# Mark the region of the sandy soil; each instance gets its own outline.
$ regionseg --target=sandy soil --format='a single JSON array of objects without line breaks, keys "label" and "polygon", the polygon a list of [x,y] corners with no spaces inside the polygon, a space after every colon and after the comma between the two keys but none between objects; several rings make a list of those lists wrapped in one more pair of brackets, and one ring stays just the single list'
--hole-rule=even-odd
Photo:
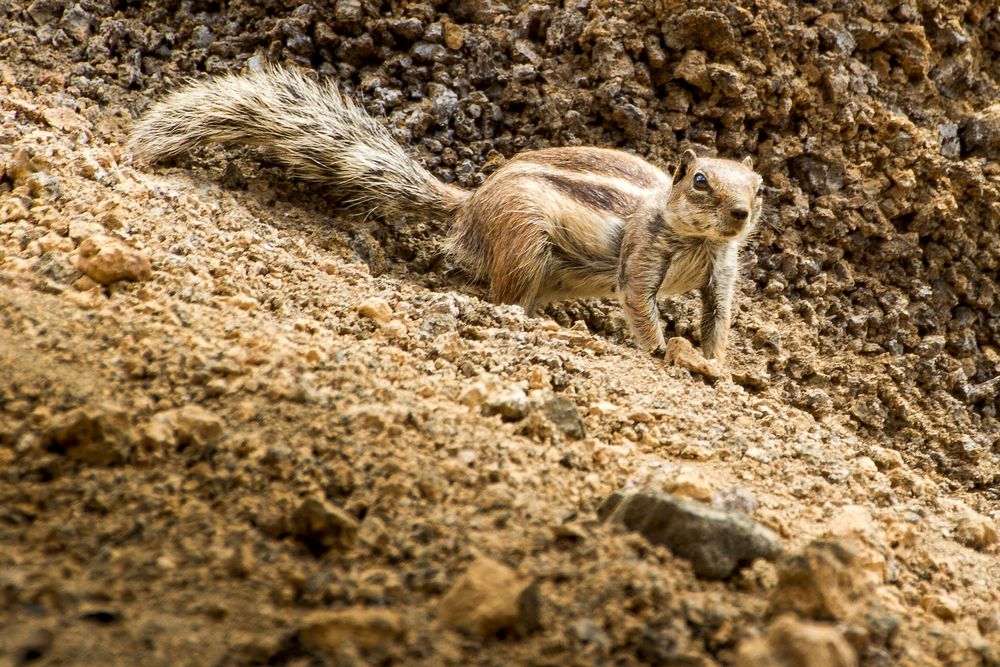
[{"label": "sandy soil", "polygon": [[[1000,665],[1000,383],[1000,106],[1000,14],[992,2],[821,2],[809,8],[775,2],[585,2],[560,5],[482,0],[382,3],[353,0],[298,5],[272,0],[112,2],[5,0],[0,6],[0,655],[11,664],[154,665],[335,664]],[[267,60],[305,68],[359,96],[441,178],[472,188],[505,159],[525,148],[581,144],[624,147],[666,167],[688,145],[727,156],[752,155],[768,186],[768,222],[746,255],[729,379],[714,381],[635,350],[616,303],[567,302],[529,319],[517,308],[490,305],[441,255],[438,230],[407,220],[357,220],[337,212],[335,194],[291,181],[259,151],[211,146],[168,165],[135,165],[122,146],[137,114],[184,79],[253,67]],[[672,550],[605,520],[597,510],[615,492],[645,489],[696,501],[705,523]],[[784,555],[707,579],[684,545],[724,544],[709,560],[726,560],[725,532],[744,523],[772,532]],[[695,299],[684,297],[662,303],[667,332],[697,342]]]}]

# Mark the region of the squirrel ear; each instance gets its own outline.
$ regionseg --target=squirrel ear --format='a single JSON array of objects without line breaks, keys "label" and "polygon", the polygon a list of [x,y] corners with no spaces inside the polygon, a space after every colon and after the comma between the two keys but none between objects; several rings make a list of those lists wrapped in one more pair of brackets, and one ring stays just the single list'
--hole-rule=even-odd
[{"label": "squirrel ear", "polygon": [[752,157],[748,156],[742,160],[742,165],[750,169],[753,169],[753,161]]},{"label": "squirrel ear", "polygon": [[689,167],[697,158],[697,154],[691,149],[686,149],[682,155],[679,163],[674,172],[673,179],[674,184],[678,183],[684,176],[687,172]]}]

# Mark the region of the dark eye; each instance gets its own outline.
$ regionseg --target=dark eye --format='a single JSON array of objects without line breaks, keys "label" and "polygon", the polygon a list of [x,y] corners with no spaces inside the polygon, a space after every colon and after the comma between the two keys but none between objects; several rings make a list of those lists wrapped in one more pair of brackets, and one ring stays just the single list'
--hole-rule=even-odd
[{"label": "dark eye", "polygon": [[694,175],[693,180],[693,184],[695,189],[702,190],[708,190],[708,179],[703,173],[699,172]]},{"label": "dark eye", "polygon": [[765,189],[762,183],[758,188],[757,191],[757,196],[759,197],[764,195]]}]

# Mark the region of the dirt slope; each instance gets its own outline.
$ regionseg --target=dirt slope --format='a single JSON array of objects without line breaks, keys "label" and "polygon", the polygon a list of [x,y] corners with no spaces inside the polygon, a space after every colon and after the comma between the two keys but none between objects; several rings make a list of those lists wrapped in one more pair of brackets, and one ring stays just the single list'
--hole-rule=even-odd
[{"label": "dirt slope", "polygon": [[[9,0],[0,6],[0,491],[0,656],[14,664],[456,664],[882,665],[1000,665],[999,424],[1000,259],[1000,14],[991,2],[818,3],[808,8],[771,2],[505,4],[485,1],[296,4],[271,1],[117,3]],[[133,165],[122,147],[135,115],[184,78],[259,66],[265,59],[305,67],[359,95],[438,176],[470,188],[521,148],[581,144],[624,147],[665,166],[687,145],[729,156],[751,155],[768,184],[769,221],[748,253],[729,380],[714,383],[634,350],[615,303],[563,303],[538,318],[486,303],[440,256],[436,231],[406,220],[356,220],[339,215],[333,194],[291,182],[259,152],[212,147],[166,166]],[[597,509],[614,490],[659,489],[755,519],[778,535],[787,555],[776,563],[761,561],[720,582],[698,578],[688,560],[598,519]],[[662,304],[668,333],[696,340],[697,304],[687,297]]]}]

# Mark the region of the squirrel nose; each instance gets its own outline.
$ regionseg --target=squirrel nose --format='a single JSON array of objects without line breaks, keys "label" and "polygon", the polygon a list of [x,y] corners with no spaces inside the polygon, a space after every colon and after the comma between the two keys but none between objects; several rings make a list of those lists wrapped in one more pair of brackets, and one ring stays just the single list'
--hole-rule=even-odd
[{"label": "squirrel nose", "polygon": [[749,213],[746,209],[742,208],[735,208],[730,210],[730,214],[733,219],[737,221],[745,221],[748,217]]}]

